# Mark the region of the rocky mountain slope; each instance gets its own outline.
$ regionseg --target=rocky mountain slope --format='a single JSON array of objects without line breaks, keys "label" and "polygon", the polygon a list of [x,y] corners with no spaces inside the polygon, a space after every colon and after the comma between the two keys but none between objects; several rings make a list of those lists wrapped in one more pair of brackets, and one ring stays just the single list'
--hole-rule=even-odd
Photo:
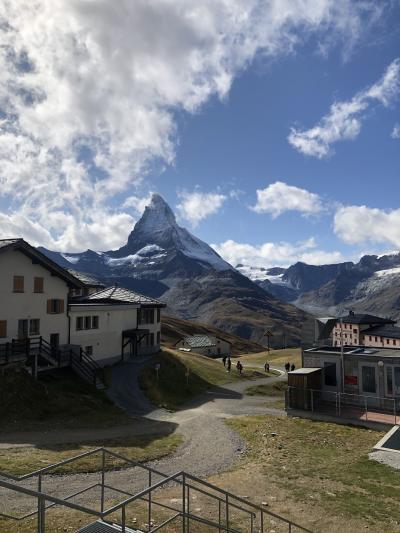
[{"label": "rocky mountain slope", "polygon": [[161,343],[167,346],[172,347],[184,336],[199,334],[210,335],[223,339],[231,343],[232,354],[235,355],[246,353],[256,353],[265,350],[262,345],[222,331],[211,326],[177,318],[166,315],[162,317],[161,332]]},{"label": "rocky mountain slope", "polygon": [[189,319],[209,324],[230,333],[258,342],[265,342],[263,335],[268,328],[273,332],[272,345],[280,346],[284,343],[291,344],[298,342],[300,327],[306,314],[293,306],[279,300],[228,264],[208,245],[177,224],[174,213],[159,195],[154,195],[151,202],[129,236],[127,244],[117,250],[105,252],[88,251],[81,253],[57,253],[41,248],[43,252],[62,265],[80,271],[94,274],[107,284],[115,283],[163,300],[168,304],[168,313],[184,319]]},{"label": "rocky mountain slope", "polygon": [[357,312],[368,312],[400,319],[400,253],[396,252],[380,256],[374,255],[363,256],[358,263],[347,262],[338,264],[317,266],[298,263],[280,272],[277,276],[271,275],[271,269],[263,271],[263,276],[253,280],[270,293],[315,315],[339,314],[351,309]]}]

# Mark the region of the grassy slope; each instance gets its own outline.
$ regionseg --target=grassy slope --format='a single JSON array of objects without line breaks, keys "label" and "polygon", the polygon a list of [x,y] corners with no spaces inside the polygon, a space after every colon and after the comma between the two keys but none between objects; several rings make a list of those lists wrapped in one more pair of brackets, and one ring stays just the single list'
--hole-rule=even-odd
[{"label": "grassy slope", "polygon": [[11,373],[0,377],[0,409],[1,431],[36,430],[44,429],[92,427],[130,423],[131,419],[115,406],[110,401],[103,392],[98,391],[71,372],[65,370],[53,375],[42,376],[37,382],[25,373]]},{"label": "grassy slope", "polygon": [[[153,361],[161,365],[159,373],[159,380],[157,381],[156,373],[153,365],[144,368],[139,378],[141,387],[153,403],[173,410],[186,401],[207,390],[213,386],[223,385],[227,383],[248,378],[260,376],[258,372],[250,371],[241,377],[237,374],[233,361],[231,374],[227,373],[221,361],[211,359],[207,357],[192,353],[188,353],[166,349]],[[185,375],[188,368],[190,373],[188,379]],[[265,377],[264,373],[260,374]]]},{"label": "grassy slope", "polygon": [[368,459],[368,454],[383,434],[371,430],[299,419],[263,416],[228,420],[228,424],[238,431],[248,441],[247,456],[251,470],[260,472],[264,477],[263,485],[270,492],[272,487],[285,492],[291,500],[298,502],[291,510],[312,504],[314,514],[321,527],[314,529],[322,531],[325,513],[363,522],[363,524],[380,527],[382,531],[394,531],[393,527],[394,521],[400,522],[400,510],[398,504],[400,493],[400,472]]},{"label": "grassy slope", "polygon": [[259,344],[225,332],[211,326],[169,316],[163,316],[161,333],[162,337],[162,343],[168,347],[172,347],[184,336],[196,334],[204,334],[216,336],[231,343],[232,353],[235,354],[260,352],[266,349]]},{"label": "grassy slope", "polygon": [[288,349],[271,350],[269,355],[267,351],[257,354],[242,355],[242,359],[243,363],[248,366],[251,366],[252,363],[257,364],[264,364],[267,360],[271,366],[279,366],[283,367],[286,362],[294,363],[297,369],[301,367],[301,348],[286,348]]}]

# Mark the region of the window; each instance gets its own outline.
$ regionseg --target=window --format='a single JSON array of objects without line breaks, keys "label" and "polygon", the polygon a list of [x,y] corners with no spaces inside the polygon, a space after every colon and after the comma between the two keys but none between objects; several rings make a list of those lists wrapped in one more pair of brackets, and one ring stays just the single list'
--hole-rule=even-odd
[{"label": "window", "polygon": [[84,329],[91,329],[91,316],[87,316],[85,317],[84,318]]},{"label": "window", "polygon": [[389,396],[393,395],[393,367],[389,366],[387,367],[386,368],[386,377],[387,393]]},{"label": "window", "polygon": [[393,345],[396,345],[396,340],[393,340]]},{"label": "window", "polygon": [[154,324],[154,309],[141,309],[139,313],[139,325],[142,324]]},{"label": "window", "polygon": [[386,339],[386,344],[390,344],[390,339]]},{"label": "window", "polygon": [[42,277],[35,277],[34,280],[34,293],[43,293],[44,291],[44,278]]},{"label": "window", "polygon": [[400,366],[385,365],[386,381],[386,391],[387,395],[392,396],[398,396],[400,393]]},{"label": "window", "polygon": [[93,356],[93,347],[91,346],[85,346],[85,350],[86,354],[91,356],[92,354]]},{"label": "window", "polygon": [[324,367],[325,385],[328,386],[337,386],[336,369],[336,363],[326,362],[324,362]]},{"label": "window", "polygon": [[353,329],[353,333],[356,334],[357,333],[357,329]]},{"label": "window", "polygon": [[24,291],[24,276],[14,276],[13,281],[13,292],[18,293],[23,293]]},{"label": "window", "polygon": [[160,308],[157,308],[157,323],[160,323],[161,313],[161,312]]},{"label": "window", "polygon": [[371,366],[362,366],[362,388],[363,392],[372,393],[376,393],[375,367]]},{"label": "window", "polygon": [[158,331],[157,334],[157,345],[161,344],[160,343],[160,331]]},{"label": "window", "polygon": [[7,336],[7,320],[0,320],[0,338],[8,337]]},{"label": "window", "polygon": [[150,336],[150,346],[154,346],[154,333],[151,333]]},{"label": "window", "polygon": [[369,341],[372,341],[372,336],[369,336]]},{"label": "window", "polygon": [[98,329],[99,327],[99,317],[97,316],[93,316],[92,319],[92,329]]},{"label": "window", "polygon": [[83,328],[83,317],[76,317],[76,330],[82,330]]},{"label": "window", "polygon": [[40,335],[40,320],[38,319],[30,319],[29,328],[29,334],[32,335]]},{"label": "window", "polygon": [[64,311],[64,300],[60,299],[51,299],[47,300],[47,313],[50,314],[62,314]]}]

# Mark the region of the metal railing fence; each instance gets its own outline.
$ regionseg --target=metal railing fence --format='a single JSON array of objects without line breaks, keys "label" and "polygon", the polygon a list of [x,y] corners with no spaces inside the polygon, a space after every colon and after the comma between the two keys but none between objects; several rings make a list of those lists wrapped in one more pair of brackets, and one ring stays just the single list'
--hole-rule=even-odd
[{"label": "metal railing fence", "polygon": [[[153,533],[180,518],[183,533],[190,533],[190,526],[194,522],[206,525],[212,530],[230,533],[256,532],[266,533],[270,528],[267,524],[267,519],[277,521],[290,533],[297,531],[312,533],[311,531],[290,520],[188,473],[181,471],[169,476],[153,468],[132,460],[105,448],[98,448],[21,476],[16,476],[6,473],[0,473],[0,488],[11,491],[16,494],[34,498],[37,503],[34,510],[22,516],[17,517],[8,512],[0,513],[3,519],[18,521],[37,517],[37,533],[47,533],[46,524],[46,512],[56,505],[84,513],[107,523],[111,514],[120,513],[118,524],[124,533],[129,526],[127,507],[136,502],[144,502],[147,507],[147,533]],[[101,467],[99,473],[101,482],[89,485],[72,494],[61,497],[44,492],[44,477],[48,474],[54,475],[54,471],[80,460],[95,455],[99,458]],[[130,467],[136,467],[146,474],[147,487],[135,493],[107,485],[107,458],[117,459]],[[192,498],[193,492],[214,501],[215,516],[208,518],[199,514],[198,509],[192,509]],[[70,501],[75,497],[95,488],[100,489],[99,510]],[[180,498],[173,500],[178,502],[177,506],[156,501],[154,497],[157,490],[174,486],[180,487]],[[122,501],[107,507],[105,493],[107,489],[117,492],[125,497]],[[172,511],[174,514],[156,525],[154,524],[155,508]],[[18,485],[18,482],[36,478],[36,488],[29,488]],[[156,477],[162,478],[154,483]]]}]

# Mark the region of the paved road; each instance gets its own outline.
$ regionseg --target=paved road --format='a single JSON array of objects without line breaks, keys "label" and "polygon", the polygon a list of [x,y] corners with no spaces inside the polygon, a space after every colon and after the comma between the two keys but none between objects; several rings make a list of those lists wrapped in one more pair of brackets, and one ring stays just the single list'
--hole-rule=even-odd
[{"label": "paved road", "polygon": [[[211,390],[187,404],[182,410],[172,413],[153,407],[143,395],[136,381],[137,367],[129,364],[115,368],[110,396],[132,416],[141,416],[146,425],[150,427],[153,422],[159,430],[160,424],[174,425],[183,437],[183,442],[174,455],[150,463],[154,468],[167,474],[171,474],[181,470],[186,470],[198,476],[203,477],[222,471],[235,464],[246,447],[239,437],[224,423],[224,419],[234,416],[261,414],[282,414],[281,410],[265,408],[266,397],[247,396],[243,393],[250,386],[284,380],[285,376],[272,377],[249,381],[245,380]],[[44,491],[59,496],[72,493],[100,480],[99,474],[78,474],[65,476],[47,476],[43,487]],[[106,483],[133,492],[146,487],[147,479],[136,467],[106,473]],[[11,497],[2,501],[10,508],[25,508],[27,503],[24,498],[16,500]],[[80,502],[93,503],[96,498],[92,493],[80,497]]]}]

